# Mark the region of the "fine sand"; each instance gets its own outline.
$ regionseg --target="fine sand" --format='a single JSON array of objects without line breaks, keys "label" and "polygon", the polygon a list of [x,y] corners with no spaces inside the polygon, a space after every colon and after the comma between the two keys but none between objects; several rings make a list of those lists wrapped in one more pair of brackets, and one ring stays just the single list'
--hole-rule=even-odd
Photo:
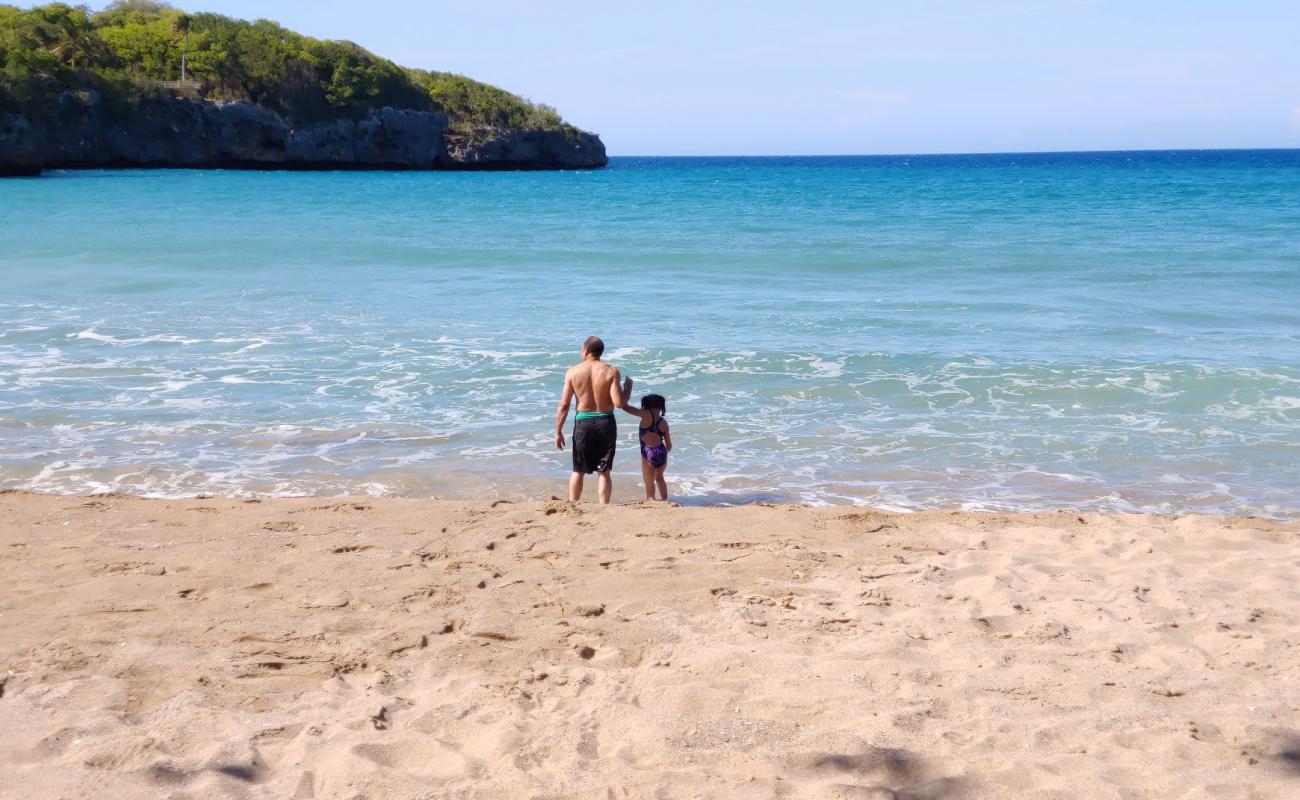
[{"label": "fine sand", "polygon": [[912,798],[1296,798],[1300,790],[1300,526],[1252,519],[1095,514],[888,513],[779,506],[704,508],[356,499],[160,500],[0,493],[0,796],[16,798]]}]

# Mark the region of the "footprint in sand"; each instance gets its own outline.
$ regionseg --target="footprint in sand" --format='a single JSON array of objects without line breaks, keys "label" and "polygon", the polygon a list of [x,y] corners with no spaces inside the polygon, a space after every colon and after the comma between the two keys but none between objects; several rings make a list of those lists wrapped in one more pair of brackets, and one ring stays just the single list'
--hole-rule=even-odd
[{"label": "footprint in sand", "polygon": [[334,609],[347,607],[350,603],[350,599],[346,594],[340,593],[329,593],[303,599],[299,603],[300,607],[306,609]]},{"label": "footprint in sand", "polygon": [[[83,729],[65,727],[42,739],[36,744],[36,750],[43,755],[60,755],[75,741],[80,740],[87,732]],[[0,698],[3,698],[3,682],[0,682]]]},{"label": "footprint in sand", "polygon": [[588,617],[597,617],[605,614],[605,605],[596,603],[581,603],[574,606],[573,611],[577,616]]},{"label": "footprint in sand", "polygon": [[373,546],[369,545],[347,545],[334,548],[329,552],[336,554],[341,554],[363,552],[377,549]]},{"label": "footprint in sand", "polygon": [[290,521],[282,520],[280,521],[273,521],[265,523],[261,526],[263,530],[274,532],[295,532],[300,530],[304,527],[302,524]]},{"label": "footprint in sand", "polygon": [[279,725],[265,728],[252,736],[250,740],[256,742],[261,742],[287,740],[292,740],[305,726],[304,722],[287,725]]},{"label": "footprint in sand", "polygon": [[837,519],[851,524],[860,532],[873,533],[896,527],[893,523],[878,513],[868,512],[852,512],[838,517]]},{"label": "footprint in sand", "polygon": [[585,512],[581,507],[574,503],[562,501],[554,501],[546,504],[543,509],[543,513],[548,516],[559,514],[566,516],[582,516]]},{"label": "footprint in sand", "polygon": [[362,511],[367,511],[372,510],[372,505],[352,502],[339,502],[292,510],[288,513],[307,513],[319,511],[343,512]]},{"label": "footprint in sand", "polygon": [[112,574],[137,574],[157,576],[166,575],[166,567],[151,562],[135,561],[127,562],[93,562],[87,565],[87,569],[93,574],[99,575]]},{"label": "footprint in sand", "polygon": [[194,779],[195,773],[177,768],[172,763],[160,762],[152,765],[142,772],[149,781],[157,784],[171,786],[178,786],[189,782]]},{"label": "footprint in sand", "polygon": [[473,767],[473,762],[456,749],[433,738],[424,737],[391,743],[363,743],[352,746],[352,753],[371,762],[387,768],[400,770],[428,778],[449,778],[465,774]]}]

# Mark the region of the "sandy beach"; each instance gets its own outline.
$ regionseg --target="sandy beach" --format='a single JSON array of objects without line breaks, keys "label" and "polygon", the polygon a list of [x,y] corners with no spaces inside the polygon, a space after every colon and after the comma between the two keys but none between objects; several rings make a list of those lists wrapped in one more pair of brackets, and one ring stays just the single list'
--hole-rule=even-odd
[{"label": "sandy beach", "polygon": [[597,506],[550,502],[459,503],[378,499],[167,500],[4,493],[0,498],[4,590],[0,594],[0,794],[7,798],[935,798],[1286,798],[1300,791],[1300,624],[1296,612],[1300,525],[1251,519],[1092,514],[880,513],[852,508]]}]

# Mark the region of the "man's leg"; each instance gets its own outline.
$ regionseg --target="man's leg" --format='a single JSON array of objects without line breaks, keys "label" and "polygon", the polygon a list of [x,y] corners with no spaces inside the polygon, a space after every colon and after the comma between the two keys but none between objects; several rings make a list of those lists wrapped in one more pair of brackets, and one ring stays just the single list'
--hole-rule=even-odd
[{"label": "man's leg", "polygon": [[569,481],[569,500],[572,502],[577,502],[581,499],[584,483],[584,473],[575,471],[571,473]]},{"label": "man's leg", "polygon": [[612,478],[609,471],[598,473],[598,486],[599,502],[602,504],[609,504],[612,494]]}]

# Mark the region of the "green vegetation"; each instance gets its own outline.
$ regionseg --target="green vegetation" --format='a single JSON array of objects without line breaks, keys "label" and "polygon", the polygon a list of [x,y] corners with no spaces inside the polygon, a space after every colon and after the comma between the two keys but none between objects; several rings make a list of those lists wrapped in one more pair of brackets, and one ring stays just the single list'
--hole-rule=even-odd
[{"label": "green vegetation", "polygon": [[275,110],[287,119],[299,122],[360,115],[373,108],[390,107],[445,112],[454,129],[464,132],[487,128],[569,129],[555,109],[456,74],[403,68],[347,41],[325,41],[302,36],[265,19],[249,22],[209,13],[188,14],[168,5],[142,0],[123,0],[96,14],[81,6],[52,3],[25,10],[0,4],[0,110],[47,116],[88,101],[91,91],[98,92],[111,109],[125,110],[142,99],[177,92],[212,100],[247,101]]}]

